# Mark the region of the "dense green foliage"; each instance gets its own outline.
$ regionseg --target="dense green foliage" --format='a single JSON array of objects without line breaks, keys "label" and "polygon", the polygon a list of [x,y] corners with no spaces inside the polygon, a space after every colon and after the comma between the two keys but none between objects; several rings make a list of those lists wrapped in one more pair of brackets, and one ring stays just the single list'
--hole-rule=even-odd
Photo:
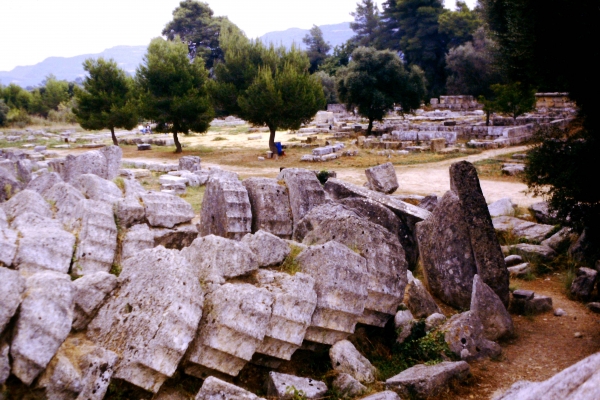
[{"label": "dense green foliage", "polygon": [[307,47],[306,51],[310,62],[309,72],[313,73],[317,71],[326,58],[328,53],[331,49],[331,45],[323,39],[323,33],[319,27],[314,24],[309,33],[303,38],[303,42]]},{"label": "dense green foliage", "polygon": [[4,102],[4,99],[0,99],[0,126],[4,126],[7,123],[8,119],[8,114],[10,110],[9,106]]},{"label": "dense green foliage", "polygon": [[348,67],[338,72],[337,90],[339,99],[346,104],[349,109],[354,107],[358,107],[358,113],[369,120],[367,134],[371,133],[373,121],[383,119],[387,112],[394,109],[394,105],[399,105],[404,112],[408,112],[419,107],[424,93],[424,81],[422,73],[417,67],[411,68],[410,72],[405,69],[401,60],[395,53],[386,50],[378,51],[373,48],[360,47],[352,53],[352,60]]},{"label": "dense green foliage", "polygon": [[138,121],[136,107],[133,95],[133,79],[120,69],[114,60],[106,60],[100,58],[96,60],[87,58],[84,63],[84,69],[88,74],[83,83],[83,88],[74,90],[78,106],[73,110],[77,118],[77,120],[84,129],[101,129],[106,128],[110,129],[114,146],[119,144],[114,132],[115,128],[132,129]]},{"label": "dense green foliage", "polygon": [[350,23],[350,27],[356,34],[348,41],[355,47],[362,46],[368,46],[375,47],[380,40],[381,30],[381,16],[376,4],[371,0],[362,0],[359,4],[358,2],[356,11],[351,13],[354,18],[354,22]]},{"label": "dense green foliage", "polygon": [[494,93],[494,99],[492,105],[494,111],[510,116],[515,120],[517,117],[533,110],[536,102],[535,95],[536,91],[526,87],[519,82],[514,82],[507,84],[495,84],[491,86],[492,90]]},{"label": "dense green foliage", "polygon": [[167,41],[157,37],[151,41],[143,63],[136,72],[136,84],[139,92],[140,106],[139,112],[143,117],[153,120],[157,123],[156,131],[172,133],[176,146],[176,152],[181,154],[182,150],[177,133],[204,132],[208,129],[214,114],[206,88],[208,76],[202,59],[196,58],[192,63],[188,58],[187,46],[179,40]]},{"label": "dense green foliage", "polygon": [[320,80],[324,92],[325,98],[327,104],[334,104],[338,103],[337,93],[335,86],[335,78],[324,71],[318,71],[315,75],[316,78]]}]

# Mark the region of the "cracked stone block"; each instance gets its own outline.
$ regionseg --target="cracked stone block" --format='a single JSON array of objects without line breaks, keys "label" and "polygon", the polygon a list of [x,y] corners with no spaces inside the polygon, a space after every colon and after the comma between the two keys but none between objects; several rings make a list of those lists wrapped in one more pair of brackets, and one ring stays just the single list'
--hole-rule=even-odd
[{"label": "cracked stone block", "polygon": [[407,274],[408,280],[408,284],[405,291],[404,302],[413,315],[418,319],[427,317],[433,314],[442,312],[437,304],[429,292],[420,280],[413,277],[412,273],[408,270]]},{"label": "cracked stone block", "polygon": [[117,229],[114,218],[112,207],[109,203],[91,200],[83,200],[78,205],[78,209],[77,213],[80,217],[77,247],[73,267],[73,273],[79,276],[95,272],[102,271],[109,272],[114,262],[117,245]]},{"label": "cracked stone block", "polygon": [[329,351],[329,353],[334,370],[340,373],[347,373],[360,382],[370,383],[375,381],[376,368],[370,363],[368,359],[359,352],[349,340],[343,340],[334,344]]},{"label": "cracked stone block", "polygon": [[57,165],[56,171],[60,173],[64,181],[69,182],[84,174],[93,174],[105,179],[114,179],[118,174],[120,167],[122,155],[122,150],[117,146],[108,146],[100,150],[94,150],[86,152],[78,156],[68,155],[65,159],[62,165]]},{"label": "cracked stone block", "polygon": [[426,399],[438,395],[446,389],[452,380],[456,380],[461,381],[467,378],[470,372],[470,368],[468,363],[464,361],[452,362],[446,361],[438,364],[429,366],[424,364],[419,364],[405,370],[399,374],[386,380],[386,388],[393,390],[402,396],[421,399]]},{"label": "cracked stone block", "polygon": [[26,287],[26,281],[18,272],[4,267],[0,267],[0,292],[2,295],[2,302],[0,302],[0,333],[2,333],[17,310],[23,299],[23,297]]},{"label": "cracked stone block", "polygon": [[5,212],[8,220],[16,219],[20,215],[26,213],[31,213],[48,218],[52,218],[52,213],[49,203],[38,193],[31,190],[22,190],[22,191],[13,196],[11,199],[1,204],[1,206]]},{"label": "cracked stone block", "polygon": [[257,257],[259,267],[265,267],[277,265],[284,261],[286,257],[290,254],[290,248],[286,241],[272,234],[265,231],[260,230],[253,234],[246,234],[240,242],[247,244]]},{"label": "cracked stone block", "polygon": [[317,294],[317,305],[311,320],[311,325],[306,332],[305,339],[311,341],[331,345],[353,333],[357,322],[363,314],[368,295],[368,284],[369,278],[365,259],[338,242],[331,241],[324,244],[312,246],[300,253],[296,259],[303,273],[310,275],[315,279],[315,290]]},{"label": "cracked stone block", "polygon": [[19,378],[25,385],[30,385],[33,381],[46,367],[70,332],[73,318],[73,301],[75,288],[68,275],[52,271],[45,271],[31,275],[26,282],[26,290],[14,328],[11,346],[12,374]]},{"label": "cracked stone block", "polygon": [[204,298],[202,289],[196,275],[185,259],[176,251],[159,247],[139,252],[137,256],[124,260],[119,280],[119,287],[100,309],[88,326],[87,338],[96,344],[121,356],[115,368],[114,377],[124,380],[151,392],[156,393],[167,378],[172,376],[195,336],[201,316]]},{"label": "cracked stone block", "polygon": [[117,277],[106,272],[98,271],[84,276],[74,281],[76,289],[74,304],[74,312],[73,329],[78,330],[85,329],[107,297],[117,285]]},{"label": "cracked stone block", "polygon": [[83,174],[69,182],[77,189],[80,190],[83,195],[88,199],[110,203],[111,205],[116,203],[123,198],[123,193],[116,184],[110,181],[93,174]]},{"label": "cracked stone block", "polygon": [[256,350],[257,353],[289,361],[294,352],[301,346],[307,330],[310,325],[312,316],[317,305],[317,295],[314,289],[315,281],[311,276],[299,272],[294,275],[268,270],[259,270],[256,275],[257,286],[268,290],[274,297],[272,309],[272,315],[267,328],[264,339]]},{"label": "cracked stone block", "polygon": [[211,234],[235,240],[239,240],[246,234],[251,232],[252,216],[251,208],[247,190],[239,180],[223,175],[215,175],[209,179],[203,199],[201,213],[201,221],[199,230],[201,236],[206,236]]},{"label": "cracked stone block", "polygon": [[68,183],[59,182],[47,191],[46,191],[44,196],[47,201],[53,204],[56,211],[55,216],[65,227],[68,230],[73,230],[76,225],[78,217],[77,212],[77,208],[80,201],[85,200],[85,196],[77,189]]},{"label": "cracked stone block", "polygon": [[396,174],[396,172],[392,163],[388,162],[365,170],[365,174],[367,178],[368,187],[372,190],[386,194],[390,194],[396,191],[399,186]]},{"label": "cracked stone block", "polygon": [[126,195],[125,197],[117,201],[114,206],[114,212],[121,227],[130,227],[143,222],[145,218],[145,209],[140,202],[138,197],[131,195]]},{"label": "cracked stone block", "polygon": [[200,390],[196,395],[195,400],[265,400],[246,390],[227,382],[221,380],[212,376],[210,376],[204,380],[203,384]]},{"label": "cracked stone block", "polygon": [[489,357],[495,357],[501,354],[502,350],[498,344],[485,338],[483,325],[477,314],[471,311],[468,311],[463,313],[452,316],[445,324],[440,327],[440,331],[444,333],[445,340],[451,351],[463,360],[468,361]]},{"label": "cracked stone block", "polygon": [[171,249],[176,249],[180,250],[191,245],[196,238],[198,237],[199,233],[196,226],[192,224],[182,224],[170,229],[168,228],[154,228],[151,230],[154,237],[154,246],[162,245],[163,247]]},{"label": "cracked stone block", "polygon": [[304,399],[322,399],[328,389],[325,383],[308,378],[304,378],[286,374],[270,371],[267,383],[267,395],[279,399],[287,399],[291,400],[295,398],[297,394],[301,394]]},{"label": "cracked stone block", "polygon": [[24,228],[20,230],[21,236],[14,264],[18,270],[23,271],[36,272],[46,270],[51,270],[64,273],[68,273],[72,258],[76,239],[74,235],[59,228],[53,225],[49,225],[45,227],[39,226],[32,226],[28,228]]},{"label": "cracked stone block", "polygon": [[205,301],[205,313],[200,324],[196,339],[192,344],[186,356],[185,364],[185,373],[202,379],[216,371],[235,377],[251,358],[264,339],[271,316],[274,297],[266,289],[239,283],[234,284],[226,283],[207,295]]},{"label": "cracked stone block", "polygon": [[146,224],[138,224],[140,225],[135,225],[128,229],[122,243],[121,260],[136,256],[140,252],[146,249],[150,249],[154,247],[154,234]]},{"label": "cracked stone block", "polygon": [[153,227],[160,227],[171,228],[179,224],[191,221],[195,215],[190,204],[179,197],[164,193],[156,192],[149,192],[144,194],[140,194],[145,210],[148,223]]},{"label": "cracked stone block", "polygon": [[283,239],[290,239],[292,236],[293,228],[292,215],[288,193],[288,189],[275,179],[261,178],[247,178],[242,183],[247,190],[252,212],[252,233],[262,230],[271,233]]},{"label": "cracked stone block", "polygon": [[33,180],[27,185],[26,189],[34,191],[46,198],[46,193],[56,184],[63,182],[63,181],[59,174],[55,172],[50,172],[44,174]]},{"label": "cracked stone block", "polygon": [[293,220],[293,232],[295,232],[298,224],[303,217],[314,207],[329,201],[323,188],[313,172],[305,169],[291,168],[286,168],[279,173],[276,181],[283,181],[288,190],[290,206]]},{"label": "cracked stone block", "polygon": [[308,245],[324,243],[331,240],[341,243],[353,250],[366,259],[368,279],[368,296],[364,315],[358,320],[362,323],[383,327],[387,321],[395,314],[398,306],[402,301],[406,280],[407,263],[403,249],[396,236],[390,235],[386,229],[363,218],[350,209],[340,204],[328,203],[314,207],[297,226],[295,235],[297,239]]},{"label": "cracked stone block", "polygon": [[476,274],[473,281],[473,289],[470,310],[478,316],[482,323],[484,330],[485,339],[494,340],[513,334],[514,330],[513,322],[507,310],[493,290],[480,279]]}]

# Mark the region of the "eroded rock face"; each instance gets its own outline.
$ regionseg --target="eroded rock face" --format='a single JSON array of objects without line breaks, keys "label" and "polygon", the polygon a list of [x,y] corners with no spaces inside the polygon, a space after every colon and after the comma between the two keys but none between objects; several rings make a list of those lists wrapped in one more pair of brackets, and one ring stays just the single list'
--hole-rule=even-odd
[{"label": "eroded rock face", "polygon": [[273,234],[283,239],[290,239],[292,235],[293,226],[288,189],[283,185],[279,184],[276,179],[260,178],[247,178],[242,183],[247,190],[252,212],[252,232],[256,232],[262,230]]},{"label": "eroded rock face", "polygon": [[302,252],[296,259],[302,271],[315,279],[315,290],[317,294],[317,305],[311,320],[311,325],[305,334],[305,339],[319,343],[333,344],[353,333],[356,324],[363,313],[368,295],[367,287],[368,283],[366,260],[343,245],[333,240],[322,245],[312,246]]},{"label": "eroded rock face", "polygon": [[75,288],[68,275],[52,271],[45,271],[31,275],[26,282],[26,291],[14,329],[11,346],[12,368],[12,374],[19,378],[25,385],[30,385],[37,376],[43,371],[71,330],[73,315],[73,303]]},{"label": "eroded rock face", "polygon": [[514,215],[515,211],[515,206],[510,198],[502,198],[492,203],[488,207],[489,213],[492,218],[504,216],[510,216]]},{"label": "eroded rock face", "polygon": [[416,365],[391,378],[386,381],[386,388],[394,390],[401,395],[406,397],[413,396],[417,398],[424,399],[440,394],[448,385],[451,380],[464,380],[468,375],[470,371],[470,367],[465,361],[451,362],[446,361],[435,365],[429,366],[422,364]]},{"label": "eroded rock face", "polygon": [[403,249],[398,240],[382,227],[362,218],[353,211],[340,204],[328,203],[313,208],[297,226],[295,235],[307,245],[324,243],[333,240],[355,250],[367,260],[368,286],[369,295],[365,307],[365,314],[360,318],[359,322],[377,326],[384,326],[388,319],[395,314],[397,307],[401,303],[406,283],[406,277],[407,265]]},{"label": "eroded rock face", "polygon": [[146,217],[151,227],[162,227],[171,228],[178,224],[191,221],[195,216],[191,205],[181,198],[166,193],[156,192],[149,192],[140,195],[145,209]]},{"label": "eroded rock face", "polygon": [[411,334],[414,323],[415,323],[414,318],[410,310],[401,310],[396,313],[394,320],[394,325],[397,333],[397,337],[396,341],[399,343],[403,343],[406,338]]},{"label": "eroded rock face", "polygon": [[252,216],[251,208],[247,190],[238,179],[234,179],[224,175],[215,175],[209,179],[203,199],[201,214],[201,221],[199,230],[201,236],[214,235],[236,240],[240,240],[244,235],[251,232]]},{"label": "eroded rock face", "polygon": [[247,244],[257,257],[259,267],[265,267],[279,265],[290,253],[290,248],[286,241],[268,232],[260,230],[254,234],[246,234],[242,240],[243,243]]},{"label": "eroded rock face", "polygon": [[507,392],[494,398],[494,400],[526,400],[549,399],[565,399],[594,400],[600,398],[600,353],[596,353],[569,367],[558,373],[552,377],[542,382],[536,382],[520,381],[515,383]]},{"label": "eroded rock face", "polygon": [[271,316],[274,296],[265,289],[246,284],[237,284],[226,283],[207,295],[205,303],[206,312],[200,324],[196,339],[192,344],[186,356],[185,367],[185,372],[190,375],[203,378],[211,374],[214,370],[236,377],[246,363],[251,360],[254,353],[264,339]]},{"label": "eroded rock face", "polygon": [[234,385],[221,380],[212,376],[211,376],[204,380],[203,384],[200,390],[196,395],[195,400],[261,400],[261,398],[246,390]]},{"label": "eroded rock face", "polygon": [[119,290],[100,309],[96,316],[88,326],[87,337],[98,345],[121,355],[121,360],[117,363],[114,376],[150,391],[156,393],[164,381],[173,374],[195,335],[202,314],[203,294],[197,276],[184,258],[179,255],[177,251],[157,247],[139,252],[136,257],[131,257],[123,261],[122,273],[119,278]]},{"label": "eroded rock face", "polygon": [[431,195],[426,196],[419,202],[418,206],[425,209],[430,212],[434,212],[435,208],[436,208],[439,202],[439,199],[437,195],[433,194]]},{"label": "eroded rock face", "polygon": [[0,333],[2,333],[22,301],[26,286],[25,285],[26,281],[18,272],[4,267],[0,267],[0,292],[2,296],[2,300],[0,304]]},{"label": "eroded rock face", "polygon": [[333,345],[329,352],[332,365],[335,371],[342,373],[346,373],[361,382],[370,383],[375,380],[376,369],[363,355],[359,353],[352,343],[347,340],[342,340]]},{"label": "eroded rock face", "polygon": [[323,397],[327,391],[327,387],[325,383],[308,378],[304,378],[286,374],[279,373],[271,371],[267,382],[267,394],[278,399],[293,399],[295,392],[302,392],[305,399],[318,399]]},{"label": "eroded rock face", "polygon": [[367,178],[368,187],[373,190],[387,194],[391,194],[397,190],[399,186],[395,170],[392,163],[388,162],[365,170],[365,174]]},{"label": "eroded rock face", "polygon": [[377,202],[367,198],[347,198],[345,199],[339,200],[339,203],[354,211],[362,217],[385,228],[394,235],[400,235],[402,228],[402,223],[398,217],[394,213],[384,206]]},{"label": "eroded rock face", "polygon": [[480,187],[476,169],[471,163],[464,161],[452,164],[450,168],[451,189],[458,195],[468,228],[472,251],[477,271],[481,278],[500,298],[504,305],[508,306],[509,296],[509,276],[500,247],[483,194]]},{"label": "eroded rock face", "polygon": [[9,354],[10,352],[10,347],[8,342],[7,342],[6,338],[0,337],[0,385],[4,384],[10,375],[11,369]]},{"label": "eroded rock face", "polygon": [[476,274],[473,281],[473,289],[470,310],[478,316],[482,323],[484,330],[483,334],[485,338],[494,341],[506,336],[512,335],[514,331],[513,321],[508,312],[494,291],[480,279]]},{"label": "eroded rock face", "polygon": [[464,360],[467,361],[488,357],[494,357],[499,355],[502,351],[500,346],[484,337],[484,329],[481,321],[477,315],[471,311],[469,311],[452,316],[440,329],[444,334],[445,340],[451,351]]},{"label": "eroded rock face", "polygon": [[94,316],[107,297],[117,285],[117,277],[104,271],[99,271],[84,276],[74,281],[74,284],[76,289],[74,305],[75,305],[74,312],[73,329],[78,330],[84,329]]},{"label": "eroded rock face", "polygon": [[145,218],[145,211],[144,207],[140,202],[137,196],[127,195],[115,203],[114,208],[115,214],[121,227],[130,227],[143,222]]},{"label": "eroded rock face", "polygon": [[573,231],[569,228],[565,227],[547,239],[542,241],[541,245],[549,247],[556,251],[560,251],[562,248],[567,247],[570,243],[574,235]]},{"label": "eroded rock face", "polygon": [[395,392],[391,391],[387,390],[389,391],[380,392],[363,398],[362,400],[401,400],[399,396]]}]

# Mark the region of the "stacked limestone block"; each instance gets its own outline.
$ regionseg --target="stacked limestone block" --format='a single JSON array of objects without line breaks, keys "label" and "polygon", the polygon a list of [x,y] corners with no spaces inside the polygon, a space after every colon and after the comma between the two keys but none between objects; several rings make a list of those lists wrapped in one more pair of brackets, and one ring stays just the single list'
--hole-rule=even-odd
[{"label": "stacked limestone block", "polygon": [[239,240],[246,234],[251,232],[252,216],[251,208],[247,190],[238,179],[225,174],[216,174],[209,179],[203,199],[201,214],[201,221],[200,236],[206,236],[212,234],[235,240]]},{"label": "stacked limestone block", "polygon": [[240,371],[252,358],[257,348],[261,345],[267,331],[271,315],[274,297],[268,290],[243,283],[227,283],[220,286],[206,296],[205,307],[205,313],[198,329],[198,333],[186,356],[185,370],[187,374],[201,378],[205,378],[215,371],[236,377]]},{"label": "stacked limestone block", "polygon": [[366,260],[362,257],[338,242],[331,241],[321,245],[312,246],[302,252],[296,259],[303,273],[312,276],[315,280],[315,290],[317,294],[317,305],[311,320],[311,324],[306,333],[305,339],[314,342],[332,345],[353,333],[358,320],[363,314],[368,295],[368,279]]},{"label": "stacked limestone block", "polygon": [[291,239],[293,227],[288,189],[274,179],[262,178],[249,178],[243,181],[243,185],[247,189],[252,211],[252,233],[263,230],[284,239]]}]

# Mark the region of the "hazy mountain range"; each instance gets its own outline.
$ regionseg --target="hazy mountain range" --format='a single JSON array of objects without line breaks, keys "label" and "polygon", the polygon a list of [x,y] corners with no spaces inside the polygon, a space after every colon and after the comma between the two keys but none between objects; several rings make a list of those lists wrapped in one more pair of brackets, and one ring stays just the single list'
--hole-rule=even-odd
[{"label": "hazy mountain range", "polygon": [[[84,78],[84,72],[82,64],[85,59],[102,57],[114,59],[120,67],[129,73],[134,74],[137,67],[141,62],[148,46],[117,46],[96,54],[88,54],[71,57],[50,57],[39,63],[31,66],[19,66],[10,71],[0,71],[0,83],[4,85],[15,83],[22,87],[35,86],[41,83],[47,75],[54,74],[58,79],[72,81],[79,77]],[[259,38],[265,43],[282,44],[289,48],[293,42],[300,47],[305,48],[302,39],[309,31],[308,29],[291,28],[283,31],[270,32]],[[350,29],[349,22],[337,24],[320,26],[325,40],[331,43],[332,47],[344,43],[355,33]]]}]

